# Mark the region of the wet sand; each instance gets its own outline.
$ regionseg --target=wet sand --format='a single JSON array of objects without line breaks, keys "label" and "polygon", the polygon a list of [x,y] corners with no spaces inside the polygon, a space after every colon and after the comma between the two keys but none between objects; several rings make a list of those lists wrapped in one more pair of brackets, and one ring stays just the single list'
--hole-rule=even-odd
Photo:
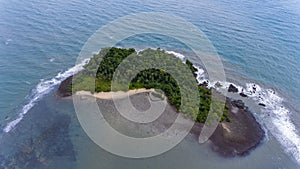
[{"label": "wet sand", "polygon": [[[229,110],[228,115],[232,122],[224,122],[220,123],[214,133],[210,138],[211,146],[212,150],[225,157],[242,156],[249,154],[252,150],[260,144],[264,137],[264,131],[256,120],[255,118],[242,101],[227,98],[227,103],[229,106]],[[182,113],[178,113],[174,107],[167,103],[166,108],[159,118],[152,122],[151,123],[143,124],[133,122],[120,115],[114,105],[113,100],[109,99],[102,99],[97,98],[97,102],[105,119],[109,122],[111,126],[123,134],[133,137],[149,137],[157,135],[166,130],[171,126],[179,115],[182,116]],[[139,110],[147,110],[150,106],[149,90],[141,90],[138,93],[130,95],[131,103],[132,101],[134,107]],[[197,141],[204,124],[195,121],[193,128],[190,132]],[[119,96],[124,96],[123,94]]]},{"label": "wet sand", "polygon": [[[224,122],[220,123],[210,139],[211,144],[211,148],[219,154],[225,157],[242,156],[247,155],[252,150],[260,144],[263,139],[265,134],[264,131],[253,115],[241,100],[234,100],[227,97],[226,101],[229,108],[228,116],[231,120],[231,122]],[[112,127],[126,135],[134,137],[148,137],[156,135],[164,131],[170,127],[178,115],[182,115],[181,113],[177,113],[175,108],[168,103],[165,110],[160,117],[151,123],[143,124],[134,123],[120,115],[114,106],[114,102],[112,100],[112,96],[122,100],[125,96],[129,96],[133,105],[139,110],[147,110],[149,107],[151,99],[148,93],[155,91],[152,89],[149,90],[145,89],[139,89],[126,92],[104,92],[92,94],[89,92],[82,91],[75,93],[84,97],[91,96],[97,98],[99,106],[103,111],[101,111]],[[71,76],[62,82],[58,89],[58,95],[63,97],[72,95],[72,93],[66,89],[71,82],[73,77]],[[196,122],[190,133],[195,136],[197,140],[204,124]]]}]

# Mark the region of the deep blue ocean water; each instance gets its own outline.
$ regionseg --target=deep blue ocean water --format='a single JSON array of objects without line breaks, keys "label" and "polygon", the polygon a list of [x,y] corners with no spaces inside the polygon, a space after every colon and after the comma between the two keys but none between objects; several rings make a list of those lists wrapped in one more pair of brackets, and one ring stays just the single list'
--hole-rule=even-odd
[{"label": "deep blue ocean water", "polygon": [[[255,83],[266,89],[272,89],[282,100],[282,104],[287,111],[293,126],[283,130],[289,133],[287,141],[280,142],[282,149],[292,160],[300,162],[300,140],[298,128],[300,127],[300,88],[300,2],[290,0],[254,1],[223,0],[217,1],[204,0],[198,1],[189,0],[185,1],[166,0],[162,2],[149,0],[141,1],[136,0],[90,1],[77,0],[63,1],[51,0],[47,1],[27,0],[15,0],[7,1],[1,0],[0,5],[0,120],[1,128],[5,128],[10,121],[14,120],[27,103],[35,97],[37,84],[52,78],[74,66],[77,57],[83,45],[96,30],[116,19],[125,15],[142,12],[163,12],[179,16],[199,27],[209,38],[224,61],[229,80],[245,88],[247,83]],[[165,37],[147,35],[127,39],[120,44],[124,46],[148,47],[157,46],[171,50],[180,51],[181,46],[174,42],[165,43]],[[285,152],[286,146],[294,147],[291,151]]]}]

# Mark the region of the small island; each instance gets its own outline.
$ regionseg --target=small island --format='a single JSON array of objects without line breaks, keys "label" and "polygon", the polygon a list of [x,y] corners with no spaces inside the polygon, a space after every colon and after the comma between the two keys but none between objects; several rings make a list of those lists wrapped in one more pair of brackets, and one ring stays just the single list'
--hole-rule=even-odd
[{"label": "small island", "polygon": [[[130,55],[135,57],[144,56],[148,56],[163,57],[169,59],[175,59],[177,64],[186,64],[194,75],[197,70],[194,66],[191,61],[185,59],[184,63],[178,58],[160,49],[148,49],[138,52],[132,48],[128,49],[111,47],[102,49],[99,53],[94,55],[84,67],[84,70],[75,75],[69,77],[62,82],[58,89],[58,95],[62,97],[70,96],[75,93],[85,95],[90,95],[100,99],[111,100],[112,92],[121,92],[120,97],[126,93],[133,97],[142,93],[151,93],[157,97],[165,97],[170,105],[177,112],[184,113],[188,119],[189,117],[196,122],[190,133],[198,137],[204,124],[207,119],[211,104],[211,100],[212,88],[208,88],[205,84],[198,85],[199,99],[199,107],[198,111],[181,110],[181,100],[180,89],[175,79],[170,74],[163,70],[155,69],[149,69],[139,72],[130,83],[129,90],[119,91],[111,91],[111,85],[114,73],[117,68],[122,62],[126,58]],[[217,109],[220,108],[224,109],[220,122],[216,130],[210,139],[213,150],[224,156],[229,156],[244,155],[250,152],[254,148],[259,145],[264,136],[264,132],[252,114],[241,100],[233,100],[227,97],[224,108],[217,104],[212,106]],[[88,85],[95,80],[95,86]],[[152,63],[146,64],[155,64],[155,58]],[[127,73],[131,73],[129,69]]]}]

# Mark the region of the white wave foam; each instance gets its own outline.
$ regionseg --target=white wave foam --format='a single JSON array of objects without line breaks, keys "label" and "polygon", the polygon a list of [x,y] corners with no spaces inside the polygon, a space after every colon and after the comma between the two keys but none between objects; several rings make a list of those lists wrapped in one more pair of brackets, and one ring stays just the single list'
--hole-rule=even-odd
[{"label": "white wave foam", "polygon": [[8,45],[12,40],[13,39],[8,39],[5,41],[5,45]]},{"label": "white wave foam", "polygon": [[[300,138],[297,131],[295,126],[290,118],[291,113],[283,104],[284,99],[277,95],[275,91],[271,89],[265,89],[258,85],[254,83],[246,83],[246,89],[233,83],[227,82],[218,82],[221,86],[219,88],[228,89],[230,84],[231,84],[238,88],[238,93],[244,93],[250,98],[258,104],[262,104],[266,106],[261,109],[262,113],[266,113],[262,115],[264,118],[264,122],[267,128],[272,134],[280,143],[283,147],[284,151],[288,154],[292,155],[300,165]],[[216,86],[216,82],[208,82],[208,87],[212,87],[218,90]]]},{"label": "white wave foam", "polygon": [[[265,89],[257,84],[253,83],[248,83],[244,85],[247,87],[243,87],[230,82],[211,82],[208,80],[204,70],[197,66],[193,66],[197,69],[196,76],[198,83],[201,84],[205,82],[209,88],[222,89],[228,89],[231,84],[238,88],[238,93],[242,93],[246,94],[249,98],[253,99],[257,104],[261,103],[265,105],[265,107],[261,108],[262,112],[265,113],[264,118],[265,118],[264,123],[266,123],[266,126],[272,134],[280,143],[282,145],[285,152],[293,156],[300,165],[300,138],[297,130],[290,118],[291,113],[283,104],[284,99],[277,95],[275,91],[271,89]],[[167,53],[174,55],[182,60],[186,58],[184,55],[177,53],[173,51],[167,51]]]},{"label": "white wave foam", "polygon": [[206,77],[205,75],[205,71],[199,67],[198,66],[194,66],[195,69],[196,67],[196,71],[197,70],[195,74],[196,74],[196,77],[198,84],[201,84],[205,82],[208,83],[209,82]]},{"label": "white wave foam", "polygon": [[172,54],[176,57],[182,60],[183,62],[185,58],[185,56],[179,53],[172,51],[166,51],[167,52],[165,53]]},{"label": "white wave foam", "polygon": [[25,105],[23,107],[21,111],[16,119],[8,123],[4,129],[2,130],[7,133],[11,131],[23,118],[26,113],[34,106],[36,102],[40,99],[46,94],[50,92],[54,87],[60,83],[65,79],[70,76],[75,74],[82,70],[83,70],[83,66],[88,62],[88,58],[81,63],[73,67],[62,73],[58,73],[55,77],[49,80],[46,80],[46,81],[42,79],[40,83],[37,85],[30,98],[31,98],[29,102]]},{"label": "white wave foam", "polygon": [[[193,65],[194,67],[194,69],[195,67],[197,71],[195,72],[196,76],[196,77],[198,84],[201,84],[205,82],[209,83],[210,82],[206,79],[205,72],[203,69],[198,66]],[[166,53],[171,54],[178,58],[184,63],[185,63],[186,59],[186,58],[187,57],[182,54],[178,53],[174,51],[166,51]]]},{"label": "white wave foam", "polygon": [[[230,84],[231,84],[238,88],[238,92],[246,94],[250,98],[254,100],[257,104],[262,103],[266,106],[261,111],[267,113],[266,117],[270,119],[266,123],[268,129],[275,137],[281,144],[286,152],[292,155],[298,162],[300,165],[300,138],[295,127],[290,118],[291,113],[288,109],[283,106],[283,99],[272,90],[270,89],[265,89],[254,83],[247,83],[245,88],[236,84],[228,82],[211,82],[207,79],[205,71],[201,68],[197,66],[194,67],[197,69],[196,73],[196,77],[199,84],[206,82],[209,88],[216,88],[217,90],[220,88],[224,89],[228,89]],[[37,86],[33,96],[29,103],[24,106],[18,118],[8,123],[3,132],[8,132],[12,129],[21,121],[23,117],[34,105],[37,100],[38,100],[66,78],[82,70],[84,65],[89,61],[86,60],[80,64],[75,66],[68,70],[62,73],[60,73],[54,78],[46,81],[42,80]],[[171,54],[180,59],[184,62],[186,58],[185,56],[179,53],[172,51],[166,51],[166,53]]]},{"label": "white wave foam", "polygon": [[[42,98],[45,94],[49,93],[54,87],[60,83],[65,79],[70,76],[75,74],[83,69],[83,66],[88,62],[88,58],[81,63],[73,67],[62,73],[58,73],[55,77],[49,80],[48,80],[41,79],[41,81],[36,87],[31,96],[32,99],[25,105],[23,107],[17,118],[7,124],[3,131],[7,133],[11,131],[23,118],[26,113],[35,105],[36,101],[37,101]],[[179,58],[183,61],[185,57],[184,55],[172,51],[168,51],[167,53],[172,54]],[[50,59],[50,62],[54,61],[54,59]],[[141,50],[137,52],[139,53]]]},{"label": "white wave foam", "polygon": [[55,58],[50,58],[49,60],[50,62],[54,62],[55,60]]},{"label": "white wave foam", "polygon": [[259,103],[262,103],[266,106],[262,110],[262,112],[266,113],[268,119],[266,122],[267,127],[273,135],[281,144],[286,152],[293,155],[293,156],[297,161],[300,165],[300,138],[298,134],[295,126],[290,118],[291,113],[283,104],[283,98],[276,94],[274,90],[261,88],[259,85],[253,83],[249,83],[245,85],[247,86],[246,91],[249,97],[251,97]]}]

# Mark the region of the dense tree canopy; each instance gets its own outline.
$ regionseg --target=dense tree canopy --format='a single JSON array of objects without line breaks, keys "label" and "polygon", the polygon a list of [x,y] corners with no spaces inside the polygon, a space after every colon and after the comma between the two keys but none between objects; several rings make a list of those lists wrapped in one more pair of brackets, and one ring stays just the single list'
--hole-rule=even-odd
[{"label": "dense tree canopy", "polygon": [[[85,90],[93,92],[111,91],[111,84],[115,71],[120,64],[129,64],[126,59],[129,55],[134,56],[131,58],[137,58],[140,56],[154,56],[154,59],[148,60],[146,64],[151,65],[156,64],[162,56],[166,62],[161,64],[165,65],[165,69],[177,67],[175,65],[183,64],[181,60],[170,54],[167,54],[164,50],[158,49],[157,50],[151,49],[147,49],[138,53],[132,48],[128,49],[111,47],[113,48],[105,48],[91,58],[89,62],[84,68],[84,70],[74,77],[73,84],[73,92],[81,90]],[[162,90],[168,99],[169,103],[175,106],[178,111],[183,111],[179,108],[181,107],[181,95],[179,86],[176,80],[166,71],[162,69],[157,69],[151,68],[139,72],[130,82],[129,89],[145,88],[149,89],[152,88]],[[199,110],[196,112],[187,112],[195,120],[204,123],[206,119],[211,106],[211,90],[202,86],[198,86],[199,96]],[[140,62],[145,62],[145,60],[136,59],[136,64],[127,66],[133,70],[128,69],[122,73],[129,76],[134,69],[138,69],[140,65],[144,65]],[[220,121],[224,120],[229,121],[231,120],[227,117],[228,106],[225,106],[224,112]],[[197,70],[188,59],[185,63],[194,74]],[[222,107],[215,105],[214,109],[217,111]],[[167,61],[172,58],[176,60],[172,62]],[[89,84],[95,82],[95,88]]]}]

